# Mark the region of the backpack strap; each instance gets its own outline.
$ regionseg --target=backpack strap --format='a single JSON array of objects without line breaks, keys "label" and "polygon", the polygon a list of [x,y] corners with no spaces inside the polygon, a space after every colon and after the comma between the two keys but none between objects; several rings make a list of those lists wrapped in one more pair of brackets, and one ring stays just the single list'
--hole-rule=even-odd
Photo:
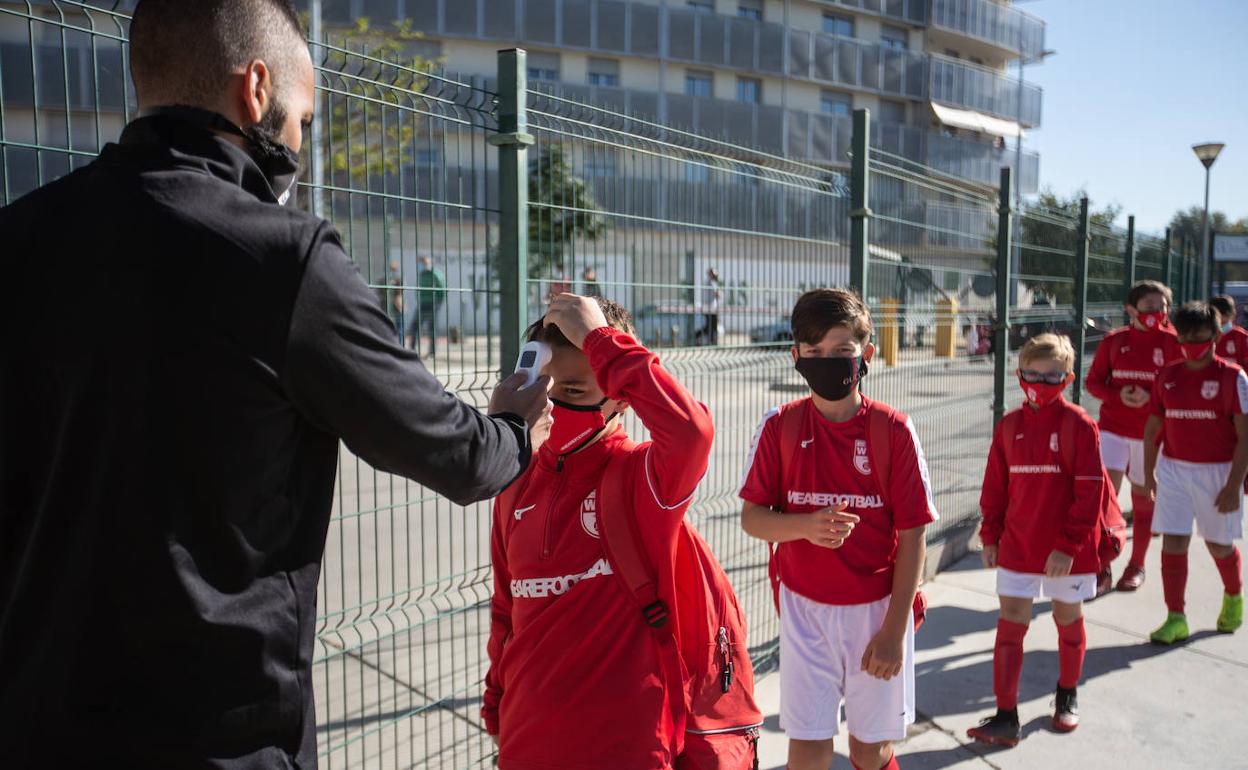
[{"label": "backpack strap", "polygon": [[656,643],[666,685],[668,705],[676,739],[675,756],[682,752],[687,721],[687,706],[685,700],[685,670],[675,635],[675,624],[671,622],[670,609],[660,595],[656,573],[645,552],[628,485],[638,464],[646,462],[648,449],[630,443],[625,456],[619,460],[607,463],[597,493],[597,509],[598,527],[606,557],[614,573],[620,578],[639,607],[643,620],[651,630]]},{"label": "backpack strap", "polygon": [[792,487],[792,476],[795,471],[795,459],[797,446],[803,440],[801,435],[804,419],[808,406],[807,399],[802,399],[790,403],[782,407],[780,433],[781,477],[782,487],[787,489]]},{"label": "backpack strap", "polygon": [[886,405],[872,402],[867,415],[867,445],[869,462],[883,501],[887,506],[891,487],[891,454],[892,444],[891,440],[892,426],[897,420],[897,411]]},{"label": "backpack strap", "polygon": [[1017,436],[1017,423],[1021,416],[1021,409],[1008,413],[1003,417],[1001,430],[1003,439],[1002,448],[1005,458],[1007,466],[1007,476],[1009,467],[1013,465],[1013,450],[1016,434]]}]

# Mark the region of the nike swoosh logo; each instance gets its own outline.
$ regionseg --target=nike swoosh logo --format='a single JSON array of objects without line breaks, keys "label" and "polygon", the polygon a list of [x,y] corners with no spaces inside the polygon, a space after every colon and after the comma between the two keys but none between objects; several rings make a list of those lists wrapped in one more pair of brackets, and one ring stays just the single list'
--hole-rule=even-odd
[{"label": "nike swoosh logo", "polygon": [[801,447],[804,449],[808,447],[814,440],[813,436],[811,439],[803,440],[801,443]]},{"label": "nike swoosh logo", "polygon": [[1169,383],[1169,382],[1164,384],[1164,388],[1168,390],[1174,387],[1174,383]]},{"label": "nike swoosh logo", "polygon": [[521,520],[523,515],[528,512],[534,509],[537,505],[532,505],[527,507],[515,509],[513,514],[516,520],[519,521]]},{"label": "nike swoosh logo", "polygon": [[1017,434],[1016,434],[1015,438],[1016,440],[1023,439],[1025,434],[1021,433]]}]

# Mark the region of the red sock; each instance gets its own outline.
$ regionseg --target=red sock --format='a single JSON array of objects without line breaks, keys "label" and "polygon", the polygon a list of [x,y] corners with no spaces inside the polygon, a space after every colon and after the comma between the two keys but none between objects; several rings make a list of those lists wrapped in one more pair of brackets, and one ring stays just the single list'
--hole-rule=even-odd
[{"label": "red sock", "polygon": [[1222,559],[1214,559],[1224,584],[1226,593],[1232,595],[1239,595],[1242,591],[1241,566],[1240,550],[1233,546],[1232,554]]},{"label": "red sock", "polygon": [[1163,552],[1161,556],[1163,588],[1166,604],[1169,611],[1176,613],[1183,613],[1185,600],[1184,594],[1187,580],[1188,566],[1188,557],[1186,553],[1176,554]]},{"label": "red sock", "polygon": [[1059,640],[1059,676],[1058,685],[1064,689],[1072,689],[1076,687],[1080,679],[1086,651],[1086,636],[1083,617],[1067,625],[1056,624]]},{"label": "red sock", "polygon": [[[899,770],[899,766],[897,762],[895,750],[889,762],[882,766],[879,770]],[[862,769],[851,760],[851,764],[855,770],[862,770]]]},{"label": "red sock", "polygon": [[1011,710],[1017,707],[1017,696],[1023,660],[1023,641],[1028,629],[1028,625],[1015,623],[999,618],[993,659],[994,691],[999,709]]},{"label": "red sock", "polygon": [[1145,563],[1145,559],[1152,535],[1151,527],[1154,510],[1154,503],[1148,496],[1132,492],[1131,496],[1133,504],[1133,534],[1132,551],[1129,564],[1142,569]]}]

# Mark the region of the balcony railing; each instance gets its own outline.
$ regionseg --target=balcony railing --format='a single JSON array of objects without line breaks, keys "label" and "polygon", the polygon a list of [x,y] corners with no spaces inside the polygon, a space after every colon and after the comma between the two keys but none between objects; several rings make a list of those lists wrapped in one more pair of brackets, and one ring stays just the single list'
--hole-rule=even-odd
[{"label": "balcony railing", "polygon": [[1042,88],[1026,83],[1020,90],[1020,81],[994,70],[934,54],[930,61],[930,100],[949,105],[974,110],[1017,122],[1026,127],[1039,126],[1041,117]]},{"label": "balcony railing", "polygon": [[1039,156],[1031,152],[1022,152],[1021,167],[1018,163],[1018,154],[1015,148],[951,137],[933,132],[926,135],[926,164],[949,174],[994,186],[998,185],[1000,168],[1004,166],[1015,168],[1015,178],[1025,195],[1039,191]]},{"label": "balcony railing", "polygon": [[1044,50],[1045,25],[1043,21],[1018,9],[986,0],[932,0],[931,25],[985,41],[999,47],[1016,52],[1025,57],[1037,57]]}]

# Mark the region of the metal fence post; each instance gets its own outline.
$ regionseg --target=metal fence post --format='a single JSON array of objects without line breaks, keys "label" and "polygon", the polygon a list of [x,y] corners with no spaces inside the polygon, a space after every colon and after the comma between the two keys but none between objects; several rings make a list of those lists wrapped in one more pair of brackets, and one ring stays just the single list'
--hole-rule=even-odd
[{"label": "metal fence post", "polygon": [[1163,276],[1162,283],[1169,287],[1171,287],[1173,262],[1172,237],[1171,229],[1168,226],[1165,231],[1162,259],[1163,263]]},{"label": "metal fence post", "polygon": [[501,374],[509,374],[522,346],[521,336],[527,326],[528,228],[528,199],[527,148],[535,143],[535,139],[527,130],[527,84],[526,51],[517,48],[499,51],[497,56],[498,104],[498,133],[488,139],[499,150],[499,232],[500,336]]},{"label": "metal fence post", "polygon": [[1081,404],[1087,326],[1086,321],[1087,287],[1089,252],[1089,202],[1086,197],[1081,199],[1076,250],[1076,258],[1074,304],[1074,346],[1076,355],[1075,370],[1075,381],[1072,393],[1072,399],[1075,404]]},{"label": "metal fence post", "polygon": [[1010,167],[1002,167],[1000,171],[1000,189],[999,193],[996,268],[996,322],[994,332],[994,386],[993,417],[994,427],[1005,414],[1005,398],[1007,366],[1011,275],[1012,229],[1012,210],[1011,206],[1013,182],[1012,176],[1013,172]]},{"label": "metal fence post", "polygon": [[851,177],[851,250],[849,260],[850,286],[859,292],[864,302],[867,301],[867,284],[869,257],[869,220],[871,213],[869,206],[869,150],[870,122],[869,111],[864,108],[853,111],[853,122]]},{"label": "metal fence post", "polygon": [[1129,214],[1125,252],[1124,277],[1124,285],[1123,296],[1126,296],[1135,282],[1137,269],[1137,258],[1135,247],[1135,216]]}]

